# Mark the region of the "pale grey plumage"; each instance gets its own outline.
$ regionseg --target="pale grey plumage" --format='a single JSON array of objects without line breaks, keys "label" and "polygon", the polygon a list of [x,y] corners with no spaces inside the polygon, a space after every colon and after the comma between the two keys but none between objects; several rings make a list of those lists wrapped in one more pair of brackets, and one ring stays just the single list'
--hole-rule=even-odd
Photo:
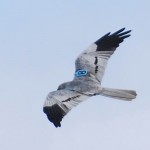
[{"label": "pale grey plumage", "polygon": [[78,56],[75,62],[76,67],[74,79],[72,81],[64,83],[59,86],[57,90],[49,93],[44,104],[43,110],[46,114],[49,120],[50,121],[56,126],[54,127],[59,127],[61,126],[60,121],[61,123],[62,119],[70,110],[81,102],[92,96],[99,95],[101,95],[119,99],[126,100],[131,100],[135,98],[136,96],[136,92],[132,90],[125,90],[117,89],[105,88],[101,86],[101,82],[104,74],[108,59],[109,59],[121,42],[126,38],[130,36],[130,34],[131,30],[124,32],[125,28],[123,28],[112,34],[108,33],[101,38],[99,39],[90,46]]}]

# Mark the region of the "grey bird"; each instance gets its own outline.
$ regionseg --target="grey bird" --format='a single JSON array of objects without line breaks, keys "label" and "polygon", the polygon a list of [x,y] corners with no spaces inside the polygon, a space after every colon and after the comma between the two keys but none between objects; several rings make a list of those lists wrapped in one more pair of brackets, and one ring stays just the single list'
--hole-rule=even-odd
[{"label": "grey bird", "polygon": [[102,79],[103,77],[108,60],[114,52],[119,45],[124,39],[129,37],[130,35],[131,30],[125,31],[124,32],[125,28],[123,28],[112,34],[110,32],[106,34],[99,39],[91,45],[84,51],[78,56],[75,62],[75,71],[74,78],[72,81],[63,83],[64,84],[59,85],[57,91],[53,91],[49,93],[45,101],[43,108],[44,113],[46,114],[49,121],[53,123],[55,127],[61,127],[61,123],[62,119],[71,109],[92,96],[101,95],[113,98],[129,101],[136,98],[136,91],[132,90],[116,89],[108,88],[101,86]]}]

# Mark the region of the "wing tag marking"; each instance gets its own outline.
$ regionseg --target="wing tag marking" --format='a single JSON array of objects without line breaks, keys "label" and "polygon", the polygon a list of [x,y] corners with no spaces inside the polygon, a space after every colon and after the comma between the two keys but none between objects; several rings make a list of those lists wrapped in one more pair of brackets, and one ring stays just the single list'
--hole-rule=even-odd
[{"label": "wing tag marking", "polygon": [[88,72],[87,70],[77,70],[75,74],[76,77],[80,77],[87,76]]}]

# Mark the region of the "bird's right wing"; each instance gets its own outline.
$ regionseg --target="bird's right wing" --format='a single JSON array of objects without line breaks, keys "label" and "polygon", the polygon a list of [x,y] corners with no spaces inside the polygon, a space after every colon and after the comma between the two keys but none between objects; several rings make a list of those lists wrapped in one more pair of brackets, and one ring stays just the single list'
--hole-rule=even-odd
[{"label": "bird's right wing", "polygon": [[81,76],[88,75],[94,78],[100,82],[101,83],[102,78],[104,74],[108,59],[109,59],[121,42],[123,42],[124,39],[130,36],[130,34],[128,34],[132,31],[130,30],[123,32],[126,29],[124,28],[123,28],[112,34],[108,33],[99,39],[95,42],[88,48],[80,54],[75,63],[76,67],[75,79]]},{"label": "bird's right wing", "polygon": [[60,122],[61,122],[63,117],[74,107],[76,106],[81,102],[87,99],[90,96],[84,95],[82,94],[77,92],[66,90],[57,90],[59,91],[54,91],[49,93],[45,101],[43,108],[43,110],[50,122],[51,122],[56,126],[54,127],[59,127],[61,126]]}]

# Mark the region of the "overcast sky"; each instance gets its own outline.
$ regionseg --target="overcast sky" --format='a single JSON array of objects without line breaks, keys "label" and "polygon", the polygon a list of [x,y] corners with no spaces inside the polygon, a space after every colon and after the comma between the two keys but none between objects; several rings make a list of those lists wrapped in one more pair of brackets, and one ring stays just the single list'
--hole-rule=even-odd
[{"label": "overcast sky", "polygon": [[[5,150],[99,150],[146,150],[150,149],[150,99],[149,95],[150,91],[149,83],[150,71],[150,52],[149,48],[150,42],[150,16],[150,0],[128,0],[124,1],[118,0],[104,0],[103,2],[99,0],[77,0],[73,1],[69,0],[1,0],[0,3],[0,120],[0,149]],[[125,40],[120,46],[110,60],[102,83],[105,87],[132,89],[137,91],[139,97],[131,102],[127,102],[99,96],[91,98],[74,109],[63,119],[61,128],[56,128],[48,120],[46,116],[43,112],[43,104],[48,93],[56,89],[59,84],[68,80],[72,80],[74,72],[74,61],[81,52],[96,40],[109,31],[114,32],[123,27],[132,30],[131,37]]]}]

